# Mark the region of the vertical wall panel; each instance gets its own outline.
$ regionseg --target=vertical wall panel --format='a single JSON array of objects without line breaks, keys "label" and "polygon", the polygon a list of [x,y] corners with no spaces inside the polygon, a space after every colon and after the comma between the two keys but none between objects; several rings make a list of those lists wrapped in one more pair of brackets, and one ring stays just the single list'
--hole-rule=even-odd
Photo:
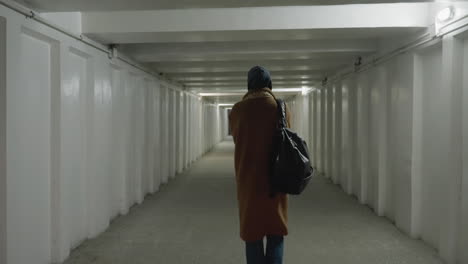
[{"label": "vertical wall panel", "polygon": [[133,129],[136,129],[136,154],[137,164],[136,177],[137,181],[136,185],[137,197],[137,202],[142,204],[145,195],[144,191],[146,182],[145,181],[145,153],[145,125],[145,86],[144,79],[138,75],[137,80],[137,84],[135,88],[136,97],[135,104],[136,109],[134,117],[136,121],[136,127]]},{"label": "vertical wall panel", "polygon": [[383,85],[379,75],[377,69],[373,69],[369,71],[370,81],[370,85],[369,90],[370,94],[369,115],[369,164],[369,172],[367,193],[368,203],[372,208],[377,208],[378,189],[379,159],[379,122],[380,118],[379,114],[380,98],[380,91],[379,86]]},{"label": "vertical wall panel", "polygon": [[330,164],[329,166],[331,170],[332,176],[334,182],[342,184],[342,175],[341,171],[342,157],[341,144],[342,140],[341,136],[342,132],[342,91],[341,82],[337,82],[337,83],[333,85],[331,90],[332,96],[328,101],[331,105],[330,114],[331,112],[331,125],[330,134],[332,138],[331,140],[331,151],[328,155],[330,158]]},{"label": "vertical wall panel", "polygon": [[[461,193],[463,163],[462,156],[463,151],[461,142],[463,141],[462,129],[463,109],[462,103],[463,89],[463,55],[463,41],[452,35],[445,35],[442,41],[442,64],[441,91],[439,100],[441,117],[440,124],[442,128],[442,132],[444,136],[439,135],[439,139],[442,143],[442,148],[438,149],[440,166],[446,175],[440,187],[441,193],[446,194],[442,197],[442,210],[440,215],[444,216],[441,220],[440,230],[439,249],[440,254],[448,263],[454,263],[459,260],[460,231],[463,225],[460,221]],[[465,30],[464,34],[466,37],[466,27]]]},{"label": "vertical wall panel", "polygon": [[160,135],[161,131],[160,110],[160,95],[159,82],[153,81],[152,85],[153,95],[153,108],[152,115],[154,126],[154,130],[153,139],[154,143],[153,150],[153,160],[154,164],[153,177],[154,190],[158,192],[161,181],[161,148]]},{"label": "vertical wall panel", "polygon": [[123,198],[124,202],[125,208],[124,212],[126,213],[129,207],[134,204],[133,193],[133,179],[132,175],[134,175],[133,169],[134,167],[133,158],[134,160],[133,145],[133,120],[132,113],[134,85],[134,75],[127,72],[122,72],[122,101],[122,113],[121,120],[123,125],[122,130],[124,143],[124,147],[126,150],[123,158],[124,158],[125,175],[124,180],[124,190],[125,194]]},{"label": "vertical wall panel", "polygon": [[388,147],[388,168],[389,190],[390,194],[387,195],[388,202],[387,204],[389,213],[388,217],[395,220],[396,225],[407,233],[411,233],[411,213],[412,207],[411,202],[411,189],[412,181],[411,177],[412,157],[412,148],[413,96],[413,78],[414,60],[412,55],[406,55],[398,57],[386,67],[389,74],[388,80],[389,84],[388,88],[389,106]]},{"label": "vertical wall panel", "polygon": [[187,154],[186,156],[187,150],[188,139],[187,136],[188,131],[187,114],[187,95],[183,93],[182,100],[182,106],[181,104],[182,110],[182,116],[183,130],[182,132],[183,142],[182,146],[183,150],[181,153],[182,159],[182,165],[183,169],[185,169],[187,165]]},{"label": "vertical wall panel", "polygon": [[468,248],[468,226],[462,224],[464,223],[468,223],[468,40],[465,38],[463,48],[464,52],[463,61],[463,89],[462,118],[463,150],[462,159],[463,157],[463,169],[462,182],[461,195],[462,193],[461,202],[461,211],[460,215],[461,215],[460,223],[462,223],[460,244],[459,246],[460,258],[460,263],[468,263],[468,250],[462,250]]},{"label": "vertical wall panel", "polygon": [[173,92],[171,88],[170,90],[168,85],[167,90],[167,95],[166,99],[167,105],[167,118],[168,116],[167,125],[167,131],[168,149],[167,156],[168,154],[168,177],[172,179],[173,161],[173,143],[174,135],[173,126],[174,120],[173,103],[174,105],[173,96]]},{"label": "vertical wall panel", "polygon": [[334,132],[333,130],[335,126],[334,119],[334,102],[333,104],[334,96],[334,86],[328,86],[325,91],[324,112],[325,132],[324,139],[325,143],[324,150],[324,159],[325,173],[332,179],[336,182],[335,179],[336,175],[334,174],[333,167],[336,161],[333,156],[334,154],[334,150],[333,146],[334,142]]},{"label": "vertical wall panel", "polygon": [[312,166],[315,168],[317,167],[316,150],[316,133],[317,128],[316,109],[316,102],[315,100],[316,96],[315,89],[308,95],[310,97],[308,98],[309,104],[308,109],[309,107],[309,112],[307,116],[309,117],[308,128],[309,132],[308,139],[309,149],[311,157]]},{"label": "vertical wall panel", "polygon": [[358,170],[359,159],[357,159],[356,151],[357,145],[357,95],[356,78],[351,78],[349,85],[349,100],[348,104],[349,116],[349,146],[349,163],[350,173],[348,176],[348,193],[352,193],[358,197],[360,192],[360,173]]},{"label": "vertical wall panel", "polygon": [[186,94],[184,97],[184,109],[185,115],[184,113],[185,119],[185,132],[184,130],[185,136],[184,156],[184,166],[186,169],[190,162],[189,161],[189,146],[190,142],[189,138],[190,122],[189,124],[190,116],[190,104],[189,106],[190,100],[190,96]]},{"label": "vertical wall panel", "polygon": [[19,59],[17,72],[27,73],[19,79],[16,87],[7,90],[7,102],[9,111],[7,118],[7,133],[9,137],[7,144],[7,174],[16,177],[8,177],[7,202],[7,222],[12,224],[7,228],[8,246],[8,263],[46,263],[50,260],[51,244],[51,202],[50,198],[51,190],[51,143],[50,139],[51,119],[51,97],[52,75],[58,74],[57,69],[52,69],[53,52],[49,40],[43,36],[25,29],[18,39]]},{"label": "vertical wall panel", "polygon": [[176,147],[177,151],[176,152],[176,173],[180,173],[182,172],[183,150],[183,120],[182,115],[183,117],[182,104],[182,93],[180,92],[176,92],[176,99],[175,97],[176,103],[177,118],[176,123],[176,139],[177,137]]},{"label": "vertical wall panel", "polygon": [[161,176],[162,174],[161,168],[162,166],[162,158],[163,154],[161,150],[162,143],[161,142],[161,119],[160,110],[161,112],[160,87],[159,82],[153,82],[152,86],[153,94],[153,111],[154,133],[153,137],[155,142],[153,149],[154,165],[153,178],[154,190],[156,191],[158,190],[162,180]]},{"label": "vertical wall panel", "polygon": [[341,177],[343,182],[343,187],[348,194],[356,194],[359,192],[360,180],[355,171],[356,165],[355,151],[356,143],[356,135],[355,130],[356,126],[355,111],[356,105],[355,96],[356,90],[354,77],[346,80],[342,84],[342,143],[342,166]]},{"label": "vertical wall panel", "polygon": [[299,122],[300,122],[302,127],[301,136],[302,137],[306,140],[307,144],[310,145],[309,130],[309,121],[307,121],[303,120],[309,117],[309,96],[305,96],[305,95],[301,97],[302,101],[302,112],[301,117],[302,117]]},{"label": "vertical wall panel", "polygon": [[135,117],[136,115],[136,108],[135,104],[137,97],[137,76],[130,72],[127,76],[126,96],[128,101],[128,115],[129,127],[130,127],[128,135],[129,141],[128,150],[129,154],[127,158],[129,164],[127,174],[127,189],[128,205],[130,206],[137,202],[136,183],[136,178],[140,176],[137,173],[137,165],[138,161],[137,156],[137,144],[136,139],[138,130],[137,129],[137,121]]},{"label": "vertical wall panel", "polygon": [[7,241],[7,225],[6,221],[7,217],[6,212],[6,199],[7,195],[6,184],[6,144],[6,88],[6,20],[4,17],[0,17],[0,263],[6,263],[7,259],[6,243]]},{"label": "vertical wall panel", "polygon": [[357,170],[360,176],[360,192],[358,196],[361,203],[368,203],[368,189],[369,167],[369,109],[370,93],[369,89],[368,76],[365,74],[361,74],[358,76],[357,87],[357,135],[358,133],[357,142],[357,156],[356,154],[358,168]]},{"label": "vertical wall panel", "polygon": [[169,126],[168,125],[168,90],[165,86],[161,86],[160,92],[161,98],[161,110],[160,114],[161,118],[161,148],[163,154],[162,157],[162,162],[161,166],[162,174],[162,183],[168,183],[168,173],[169,167],[168,165],[169,159],[167,154],[169,150],[168,139]]},{"label": "vertical wall panel", "polygon": [[[194,133],[195,131],[193,130],[194,124],[194,98],[191,96],[189,96],[189,115],[190,113],[189,122],[189,128],[190,126],[189,134],[189,138],[196,138],[196,134]],[[193,161],[194,156],[193,153],[194,141],[192,140],[190,140],[189,149],[189,163],[190,165]]]},{"label": "vertical wall panel", "polygon": [[177,154],[178,156],[177,149],[177,123],[178,119],[177,110],[177,92],[174,90],[172,90],[171,97],[171,103],[172,101],[171,109],[172,115],[171,113],[172,119],[171,125],[172,131],[172,140],[171,138],[172,149],[171,154],[172,152],[171,171],[171,176],[174,177],[176,176],[177,166]]},{"label": "vertical wall panel", "polygon": [[326,144],[326,119],[325,121],[326,113],[326,89],[322,89],[321,91],[320,89],[319,107],[320,127],[319,150],[318,155],[319,163],[318,161],[320,171],[324,172],[326,177],[329,177],[329,174],[325,172],[326,170],[326,154],[325,150]]},{"label": "vertical wall panel", "polygon": [[444,171],[439,163],[440,155],[439,151],[442,147],[439,138],[442,133],[442,129],[439,124],[441,116],[441,105],[437,102],[443,92],[443,87],[441,83],[441,70],[442,56],[441,49],[437,48],[428,51],[421,55],[422,65],[421,71],[422,77],[423,96],[422,105],[423,109],[422,132],[423,143],[422,148],[422,176],[421,188],[422,192],[421,225],[421,234],[422,238],[433,246],[438,247],[439,242],[440,218],[442,195],[440,188],[444,180]]},{"label": "vertical wall panel", "polygon": [[[94,64],[94,72],[91,99],[88,103],[93,105],[89,108],[87,120],[92,124],[90,125],[91,131],[89,140],[88,159],[87,164],[90,164],[88,172],[88,179],[90,179],[87,185],[89,189],[88,196],[88,205],[92,213],[88,215],[89,225],[89,235],[93,237],[105,230],[108,227],[110,218],[110,206],[111,202],[110,193],[110,184],[108,184],[112,176],[112,171],[110,159],[110,148],[112,140],[112,107],[111,103],[112,97],[112,93],[110,79],[111,73],[109,63],[105,61],[97,60],[93,58]],[[88,72],[87,76],[90,76]]]},{"label": "vertical wall panel", "polygon": [[379,82],[378,86],[379,92],[379,120],[378,131],[379,143],[378,147],[379,157],[378,163],[377,192],[377,207],[375,208],[378,215],[384,215],[393,220],[393,207],[392,203],[393,201],[392,197],[393,193],[393,179],[388,172],[389,158],[388,152],[389,130],[389,81],[388,77],[389,73],[385,66],[378,67],[378,78]]},{"label": "vertical wall panel", "polygon": [[146,171],[144,175],[146,179],[145,189],[146,193],[154,193],[155,189],[154,188],[154,159],[155,161],[154,152],[154,144],[155,146],[154,137],[155,129],[153,112],[154,108],[153,84],[151,80],[145,79],[145,90],[146,94],[145,99],[145,108],[146,132],[145,136],[146,140],[145,144],[146,162]]},{"label": "vertical wall panel", "polygon": [[122,69],[112,65],[111,72],[112,102],[112,116],[113,128],[112,130],[114,135],[112,138],[112,159],[113,157],[112,166],[113,170],[112,181],[112,205],[113,211],[111,215],[115,216],[119,214],[124,214],[126,211],[126,203],[125,199],[126,195],[126,182],[127,160],[126,161],[128,139],[127,135],[128,127],[127,125],[128,119],[125,106],[125,87]]},{"label": "vertical wall panel", "polygon": [[350,151],[350,143],[354,139],[350,138],[351,134],[350,124],[349,101],[349,95],[350,91],[349,80],[345,80],[340,84],[342,85],[336,88],[340,89],[342,94],[341,103],[341,114],[342,118],[341,123],[341,145],[338,146],[338,150],[341,154],[341,167],[339,167],[337,172],[339,177],[342,188],[350,195],[349,188],[350,184],[349,177],[352,173],[350,163],[351,158]]},{"label": "vertical wall panel", "polygon": [[61,109],[62,113],[61,122],[61,171],[63,207],[64,212],[63,216],[65,224],[64,228],[66,232],[63,243],[70,243],[67,248],[74,248],[86,238],[87,230],[87,203],[86,192],[87,188],[86,163],[86,132],[87,122],[86,109],[88,81],[87,76],[87,58],[82,54],[70,49],[67,53],[68,67],[66,68],[62,88]]}]

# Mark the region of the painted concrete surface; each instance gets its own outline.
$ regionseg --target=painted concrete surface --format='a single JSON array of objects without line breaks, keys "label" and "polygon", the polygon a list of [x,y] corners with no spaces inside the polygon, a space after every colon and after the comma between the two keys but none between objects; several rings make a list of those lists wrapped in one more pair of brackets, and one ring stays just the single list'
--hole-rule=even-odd
[{"label": "painted concrete surface", "polygon": [[[86,241],[73,252],[65,264],[99,263],[245,263],[243,242],[239,239],[235,184],[233,166],[233,143],[228,141],[222,143],[214,150],[199,160],[187,171],[162,187],[158,193],[147,197],[143,204],[132,207],[128,215],[116,218],[106,232],[94,239]],[[443,263],[437,256],[436,251],[420,241],[412,239],[402,233],[390,222],[385,218],[376,216],[369,208],[361,205],[353,198],[344,193],[338,186],[321,177],[317,177],[310,184],[304,194],[290,199],[290,234],[285,241],[285,263],[317,263],[326,264],[343,263],[376,264],[380,263],[417,264]]]}]

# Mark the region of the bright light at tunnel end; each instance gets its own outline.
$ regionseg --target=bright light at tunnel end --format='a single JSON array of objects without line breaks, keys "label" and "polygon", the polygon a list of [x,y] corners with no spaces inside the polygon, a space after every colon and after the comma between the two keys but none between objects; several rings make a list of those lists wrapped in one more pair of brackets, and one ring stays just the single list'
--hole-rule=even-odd
[{"label": "bright light at tunnel end", "polygon": [[[230,91],[228,92],[204,92],[198,93],[198,96],[205,97],[210,97],[229,96],[241,96],[245,94],[247,92],[243,91]],[[305,91],[307,92],[313,89],[313,88],[308,87],[304,86],[301,88],[273,88],[273,92],[284,93],[297,93]]]},{"label": "bright light at tunnel end", "polygon": [[218,107],[230,107],[234,106],[234,103],[222,103],[218,104]]}]

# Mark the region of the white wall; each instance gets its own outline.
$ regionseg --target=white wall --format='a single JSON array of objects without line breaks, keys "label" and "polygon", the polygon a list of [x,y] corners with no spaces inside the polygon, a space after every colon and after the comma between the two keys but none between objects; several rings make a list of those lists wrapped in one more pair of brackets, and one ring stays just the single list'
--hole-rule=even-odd
[{"label": "white wall", "polygon": [[223,133],[223,123],[226,124],[227,120],[223,122],[223,118],[227,119],[227,115],[223,115],[221,108],[214,104],[205,103],[203,106],[203,132],[205,136],[202,140],[203,144],[202,145],[202,152],[205,153],[212,149],[214,145],[224,139],[226,133],[227,136],[227,130]]},{"label": "white wall", "polygon": [[[468,67],[464,67],[462,75],[463,75],[463,85],[462,108],[462,113],[464,113],[462,119],[463,150],[462,155],[462,161],[463,167],[462,166],[463,175],[462,173],[461,195],[462,193],[461,202],[461,217],[460,222],[462,223],[460,232],[461,235],[460,240],[461,240],[459,249],[462,255],[461,258],[464,261],[468,262],[468,251],[463,250],[463,246],[467,247],[468,243],[468,229],[467,225],[463,223],[468,223],[468,137],[468,71]],[[463,42],[463,65],[468,65],[468,40],[465,39]]]},{"label": "white wall", "polygon": [[424,221],[420,220],[420,231],[422,239],[426,241],[434,247],[438,247],[441,221],[442,205],[442,197],[444,194],[440,189],[446,176],[443,168],[439,162],[439,151],[442,147],[443,141],[434,139],[443,134],[444,129],[441,125],[441,117],[442,106],[439,100],[445,88],[442,84],[441,80],[442,70],[442,51],[441,47],[435,47],[421,53],[417,59],[420,60],[417,74],[422,81],[422,125],[421,134],[422,146],[421,157],[421,175],[425,175],[421,178],[421,198],[420,219],[425,219]]},{"label": "white wall", "polygon": [[[205,148],[210,148],[219,141],[219,122],[203,117],[201,109],[210,107],[193,95],[177,91],[178,87],[132,67],[117,59],[109,59],[106,54],[3,7],[0,7],[0,21],[0,97],[2,101],[0,113],[0,145],[6,143],[6,153],[1,153],[0,189],[0,259],[1,263],[12,264],[61,262],[68,256],[70,251],[86,239],[97,236],[109,226],[109,221],[120,214],[126,214],[134,204],[143,202],[145,195],[158,191],[161,185],[175,176],[177,160],[184,160],[178,167],[187,168],[190,162],[202,154],[201,139],[207,142]],[[184,158],[181,150],[191,150],[190,159]],[[214,125],[201,126],[202,119]],[[5,35],[6,37],[8,58],[5,58]],[[177,106],[186,112],[177,112]],[[202,128],[208,129],[204,135]]]},{"label": "white wall", "polygon": [[7,196],[6,185],[6,19],[0,16],[0,263],[6,263],[6,214],[6,194]]},{"label": "white wall", "polygon": [[[310,147],[314,163],[325,176],[330,177],[348,193],[356,196],[361,203],[369,205],[379,215],[385,216],[404,232],[416,238],[420,238],[439,251],[440,256],[449,263],[468,263],[468,255],[465,250],[468,246],[468,164],[467,160],[468,154],[468,52],[467,29],[463,28],[446,35],[440,40],[397,56],[383,63],[361,72],[349,75],[316,90],[307,95],[299,95],[290,102],[295,116],[295,129],[312,143]],[[308,125],[315,134],[310,137],[304,128]],[[307,112],[304,105],[308,99],[311,103]]]}]

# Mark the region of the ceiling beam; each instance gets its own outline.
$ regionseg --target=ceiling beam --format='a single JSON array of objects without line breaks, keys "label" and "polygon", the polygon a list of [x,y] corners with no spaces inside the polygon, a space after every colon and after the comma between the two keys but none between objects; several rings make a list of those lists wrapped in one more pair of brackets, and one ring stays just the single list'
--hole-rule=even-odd
[{"label": "ceiling beam", "polygon": [[[309,67],[303,70],[313,69],[317,67],[322,68],[333,68],[339,66],[343,66],[347,64],[351,64],[353,60],[337,59],[325,59],[303,60],[259,60],[255,58],[248,61],[215,61],[193,62],[174,62],[152,63],[146,64],[149,66],[163,72],[173,72],[173,69],[178,69],[191,72],[195,72],[200,69],[204,71],[208,71],[215,68],[226,69],[236,69],[240,68],[244,70],[256,65],[261,65],[269,69],[280,67],[286,67],[291,69],[299,67]],[[238,70],[230,70],[234,72]]]},{"label": "ceiling beam", "polygon": [[261,40],[265,41],[288,40],[325,39],[352,39],[378,38],[401,35],[403,28],[406,33],[410,34],[421,30],[421,27],[375,28],[365,27],[367,28],[355,28],[344,30],[342,28],[310,29],[298,29],[284,30],[260,30],[212,31],[169,32],[161,32],[145,33],[137,32],[105,33],[87,33],[86,35],[91,38],[106,44],[115,43],[125,44],[144,43],[169,43],[186,42],[191,43],[195,42],[244,41],[257,41]]},{"label": "ceiling beam", "polygon": [[376,41],[347,39],[338,41],[334,40],[311,40],[291,41],[287,40],[279,41],[228,42],[187,43],[162,43],[150,44],[128,45],[124,47],[123,52],[129,54],[135,59],[139,61],[154,61],[162,55],[166,56],[169,54],[180,57],[194,57],[192,56],[204,57],[232,55],[250,55],[252,59],[259,55],[268,54],[295,54],[297,55],[314,53],[319,54],[324,53],[328,54],[333,53],[337,56],[342,53],[350,55],[350,53],[359,54],[365,54],[377,51],[377,45]]},{"label": "ceiling beam", "polygon": [[[198,54],[194,53],[190,54],[185,54],[171,53],[167,54],[163,53],[153,54],[147,52],[146,54],[142,54],[137,58],[142,62],[198,62],[209,61],[213,62],[220,61],[220,62],[227,61],[250,61],[253,59],[252,54],[233,54],[227,53],[219,54],[215,53],[211,54]],[[347,52],[343,51],[338,53],[332,52],[304,52],[300,53],[282,52],[274,51],[276,52],[263,52],[265,53],[255,55],[255,60],[264,61],[304,60],[309,60],[324,59],[350,61],[356,57],[356,53],[352,51]],[[125,53],[130,55],[134,58],[139,55],[135,51],[139,49],[138,45],[126,45],[121,48]]]},{"label": "ceiling beam", "polygon": [[[155,67],[154,69],[159,72],[163,72],[168,74],[175,73],[213,73],[236,72],[244,73],[256,64],[251,64],[245,67],[241,66],[221,67],[216,66],[208,67],[191,68],[177,67],[171,67],[165,66]],[[336,70],[340,65],[335,65],[331,66],[325,65],[303,65],[291,66],[273,65],[271,66],[267,66],[267,69],[271,71],[281,71],[285,70],[298,71],[326,70]]]},{"label": "ceiling beam", "polygon": [[396,3],[391,4],[340,5],[334,6],[298,6],[276,7],[231,8],[189,9],[167,10],[126,11],[108,12],[86,12],[82,14],[82,28],[84,33],[92,34],[107,33],[134,33],[151,34],[159,32],[186,32],[201,31],[276,30],[307,29],[361,28],[424,27],[429,25],[428,13],[429,9],[429,3]]},{"label": "ceiling beam", "polygon": [[[234,72],[212,73],[203,72],[201,73],[178,73],[166,74],[167,77],[174,80],[183,82],[186,81],[209,81],[207,80],[215,81],[238,80],[247,80],[247,74],[248,68],[243,72]],[[273,80],[290,79],[321,79],[326,76],[326,72],[322,71],[270,71]]]},{"label": "ceiling beam", "polygon": [[[191,88],[209,88],[213,87],[215,88],[219,87],[236,86],[246,86],[248,81],[244,80],[242,81],[236,81],[214,82],[184,82],[184,86]],[[294,85],[299,85],[297,86],[315,83],[317,80],[314,81],[310,80],[306,80],[288,79],[290,80],[281,81],[283,80],[277,81],[273,81],[274,85],[283,85],[287,84]]]}]

